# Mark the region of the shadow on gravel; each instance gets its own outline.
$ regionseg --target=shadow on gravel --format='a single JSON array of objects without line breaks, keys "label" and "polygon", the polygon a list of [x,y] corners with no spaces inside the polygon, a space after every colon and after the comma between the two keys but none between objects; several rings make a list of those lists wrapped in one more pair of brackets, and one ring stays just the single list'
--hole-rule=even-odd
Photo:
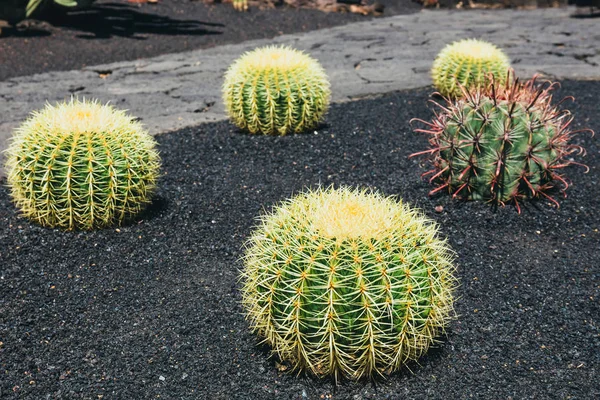
[{"label": "shadow on gravel", "polygon": [[600,20],[600,10],[596,10],[598,11],[591,11],[588,13],[584,12],[578,13],[572,15],[571,18],[580,19],[586,19],[599,18]]},{"label": "shadow on gravel", "polygon": [[[68,13],[56,12],[50,14],[45,20],[53,26],[83,32],[76,37],[84,39],[108,39],[115,36],[145,40],[144,34],[177,35],[218,35],[223,33],[209,28],[224,28],[223,24],[198,21],[194,20],[178,20],[166,16],[139,11],[128,5],[113,3],[108,3],[94,6],[88,9]],[[37,26],[26,29],[11,29],[6,31],[6,36],[47,36],[51,33],[43,29],[43,22],[41,26]]]},{"label": "shadow on gravel", "polygon": [[48,31],[43,29],[35,28],[29,28],[23,29],[11,26],[7,28],[2,28],[2,37],[12,37],[25,38],[42,37],[49,36],[52,34]]},{"label": "shadow on gravel", "polygon": [[168,199],[158,194],[156,194],[153,198],[151,203],[137,216],[132,220],[126,223],[125,226],[134,225],[140,223],[143,221],[150,220],[159,217],[168,209],[169,205]]}]

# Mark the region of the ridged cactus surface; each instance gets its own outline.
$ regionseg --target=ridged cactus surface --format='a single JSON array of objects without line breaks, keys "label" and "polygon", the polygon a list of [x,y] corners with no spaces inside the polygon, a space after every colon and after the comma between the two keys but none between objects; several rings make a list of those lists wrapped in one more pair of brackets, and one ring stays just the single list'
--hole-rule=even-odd
[{"label": "ridged cactus surface", "polygon": [[509,76],[504,85],[489,81],[486,87],[469,94],[464,98],[441,107],[432,122],[421,121],[428,128],[416,130],[430,135],[430,149],[413,155],[430,154],[434,169],[427,173],[438,186],[432,193],[444,190],[456,197],[468,200],[482,200],[501,205],[514,201],[520,211],[518,200],[539,197],[544,197],[558,204],[547,192],[556,187],[562,191],[568,187],[567,181],[558,172],[563,168],[577,162],[571,161],[573,155],[585,153],[581,147],[570,142],[575,133],[570,127],[573,118],[570,113],[552,104],[552,92],[554,84],[536,85],[535,78],[523,84]]},{"label": "ridged cactus surface", "polygon": [[158,176],[160,161],[153,138],[131,116],[110,106],[91,101],[72,100],[54,106],[49,104],[43,110],[36,112],[18,129],[9,146],[6,166],[8,182],[13,199],[24,215],[43,226],[67,229],[85,229],[100,228],[119,223],[139,212],[150,200]]},{"label": "ridged cactus surface", "polygon": [[461,86],[468,90],[484,85],[487,75],[492,74],[499,83],[503,83],[510,66],[509,59],[501,50],[491,43],[474,39],[465,39],[448,45],[437,55],[432,68],[432,77],[434,85],[443,97],[461,97],[463,94]]},{"label": "ridged cactus surface", "polygon": [[319,376],[334,375],[336,379],[342,375],[355,379],[376,374],[387,374],[400,368],[407,360],[419,357],[435,340],[453,315],[453,293],[456,283],[454,276],[453,255],[445,241],[437,237],[437,226],[418,211],[402,203],[372,191],[345,188],[337,189],[331,188],[305,192],[276,206],[272,212],[262,217],[261,222],[248,241],[243,272],[243,302],[252,328],[270,345],[277,356],[290,362],[295,369],[309,371]]},{"label": "ridged cactus surface", "polygon": [[330,85],[325,72],[317,61],[304,53],[288,47],[269,46],[248,52],[232,64],[226,74],[223,89],[223,96],[227,111],[233,123],[242,129],[254,134],[271,134],[284,135],[290,133],[300,133],[317,127],[327,110],[330,96]]}]

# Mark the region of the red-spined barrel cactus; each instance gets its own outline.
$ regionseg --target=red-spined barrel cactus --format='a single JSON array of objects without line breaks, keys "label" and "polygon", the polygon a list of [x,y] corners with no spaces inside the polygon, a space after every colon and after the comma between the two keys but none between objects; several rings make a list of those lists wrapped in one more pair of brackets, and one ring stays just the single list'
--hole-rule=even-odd
[{"label": "red-spined barrel cactus", "polygon": [[570,141],[577,132],[570,128],[573,118],[569,112],[552,103],[552,91],[556,85],[549,83],[537,85],[535,78],[522,84],[510,74],[504,84],[498,84],[490,77],[486,86],[469,92],[463,87],[464,98],[454,101],[450,101],[445,106],[435,103],[441,108],[431,123],[420,120],[428,128],[415,130],[430,135],[430,149],[411,155],[430,154],[434,169],[424,175],[432,175],[429,182],[436,182],[438,186],[431,194],[446,190],[455,197],[470,200],[482,200],[501,205],[514,201],[520,213],[519,200],[542,196],[559,205],[547,192],[555,188],[563,193],[569,185],[559,171],[565,167],[577,163],[571,160],[571,156],[584,153],[584,149]]},{"label": "red-spined barrel cactus", "polygon": [[242,273],[243,287],[243,302],[251,326],[272,348],[274,353],[298,370],[306,370],[320,376],[346,376],[352,379],[393,372],[410,359],[416,359],[433,343],[453,315],[453,293],[456,283],[454,276],[453,253],[444,240],[438,238],[436,225],[418,211],[400,202],[373,191],[329,188],[305,192],[276,206],[272,212],[262,217],[260,224],[248,241],[245,256],[245,268]]},{"label": "red-spined barrel cactus", "polygon": [[49,104],[42,110],[33,114],[17,131],[7,150],[7,179],[13,199],[24,215],[43,226],[67,229],[87,229],[100,228],[120,223],[136,214],[150,201],[158,176],[160,161],[153,139],[134,118],[110,106],[91,101],[72,100],[54,106]]}]

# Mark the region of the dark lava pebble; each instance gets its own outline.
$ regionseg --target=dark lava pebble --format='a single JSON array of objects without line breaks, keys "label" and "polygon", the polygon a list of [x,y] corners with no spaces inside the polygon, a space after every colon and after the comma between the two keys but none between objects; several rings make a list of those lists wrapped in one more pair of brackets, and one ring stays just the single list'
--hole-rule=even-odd
[{"label": "dark lava pebble", "polygon": [[[201,1],[181,0],[160,0],[154,4],[135,5],[125,1],[99,0],[89,9],[49,17],[47,21],[26,21],[27,28],[5,28],[0,38],[0,80],[49,71],[79,69],[86,66],[155,56],[166,53],[171,53],[254,39],[270,38],[283,34],[302,32],[366,20],[370,17],[350,13],[327,13],[312,9],[296,9],[288,7],[279,7],[272,9],[251,8],[249,12],[238,12],[229,4],[208,5]],[[411,0],[378,0],[386,6],[384,16],[413,13],[420,10],[421,6]]]},{"label": "dark lava pebble", "polygon": [[[418,176],[424,171],[419,160],[406,158],[411,153],[426,148],[426,138],[410,130],[409,119],[432,116],[426,102],[431,89],[398,92],[373,99],[333,105],[324,126],[312,133],[282,137],[265,137],[242,134],[225,121],[158,136],[165,169],[155,202],[139,220],[126,226],[94,232],[63,232],[37,227],[17,215],[4,184],[0,192],[0,399],[13,399],[443,399],[481,398],[486,399],[596,399],[600,397],[600,306],[600,205],[598,194],[600,155],[598,139],[584,133],[575,140],[587,148],[588,175],[579,167],[567,168],[572,184],[559,210],[546,201],[524,204],[521,216],[512,206],[495,210],[485,204],[456,202],[447,196],[428,198],[431,187]],[[458,316],[439,345],[416,363],[382,381],[341,382],[336,390],[331,380],[288,373],[248,329],[240,303],[238,276],[242,248],[260,211],[308,186],[339,184],[371,186],[418,206],[438,222],[458,256],[460,286],[456,305]],[[559,95],[575,94],[575,126],[600,130],[597,109],[600,82],[564,82]]]}]

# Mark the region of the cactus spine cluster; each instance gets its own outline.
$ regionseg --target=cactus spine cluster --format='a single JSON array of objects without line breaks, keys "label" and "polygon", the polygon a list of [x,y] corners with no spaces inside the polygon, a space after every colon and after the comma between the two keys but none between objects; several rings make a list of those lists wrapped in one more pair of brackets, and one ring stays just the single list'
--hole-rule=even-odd
[{"label": "cactus spine cluster", "polygon": [[441,95],[445,97],[460,97],[463,93],[461,86],[469,90],[484,85],[487,75],[492,74],[499,83],[503,83],[510,66],[508,57],[497,47],[487,42],[474,39],[466,39],[449,44],[439,53],[434,62],[431,73],[434,85]]},{"label": "cactus spine cluster", "polygon": [[277,356],[292,363],[295,369],[309,371],[317,375],[347,376],[352,379],[395,371],[410,359],[416,359],[431,345],[453,315],[453,293],[456,283],[454,276],[453,253],[445,242],[437,237],[437,226],[418,211],[400,202],[372,191],[345,188],[337,189],[330,188],[306,192],[284,202],[262,218],[259,226],[248,241],[245,256],[245,268],[242,273],[243,287],[243,302],[252,328],[270,345]]},{"label": "cactus spine cluster", "polygon": [[430,193],[445,190],[457,197],[469,200],[482,200],[501,205],[514,201],[520,213],[518,200],[542,196],[558,204],[547,192],[556,187],[562,191],[567,190],[568,182],[557,172],[569,165],[578,163],[570,160],[571,155],[585,153],[581,147],[570,142],[576,131],[569,129],[573,118],[569,112],[552,103],[553,84],[536,85],[535,78],[522,84],[509,73],[505,84],[497,84],[491,78],[485,87],[469,93],[464,89],[464,98],[443,106],[432,122],[421,121],[428,128],[415,130],[430,135],[430,149],[413,155],[430,154],[434,169],[425,174],[432,175],[429,182],[438,182],[438,187]]},{"label": "cactus spine cluster", "polygon": [[233,0],[233,8],[239,11],[247,11],[248,9],[248,0]]},{"label": "cactus spine cluster", "polygon": [[232,64],[226,74],[223,89],[223,96],[227,111],[232,121],[240,128],[254,134],[278,134],[299,133],[316,127],[323,118],[329,104],[330,92],[330,85],[324,70],[316,60],[301,52],[288,47],[269,46],[248,52]]},{"label": "cactus spine cluster", "polygon": [[124,112],[96,102],[72,100],[54,105],[48,104],[43,110],[36,112],[18,129],[9,146],[6,166],[8,182],[13,199],[24,215],[43,226],[67,229],[85,229],[100,228],[119,223],[139,212],[149,201],[157,179],[160,163],[154,140],[138,123]]}]

